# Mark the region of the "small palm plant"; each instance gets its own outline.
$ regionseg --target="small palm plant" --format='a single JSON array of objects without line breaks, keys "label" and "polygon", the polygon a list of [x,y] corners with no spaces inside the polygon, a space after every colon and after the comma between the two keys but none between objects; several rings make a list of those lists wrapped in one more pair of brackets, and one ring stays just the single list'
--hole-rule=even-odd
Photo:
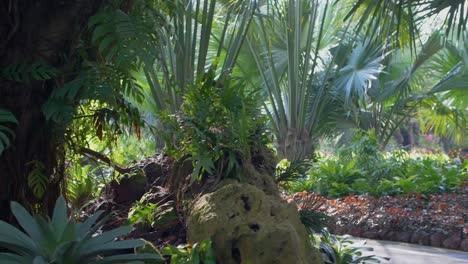
[{"label": "small palm plant", "polygon": [[129,253],[122,253],[145,245],[145,241],[137,239],[123,240],[117,240],[117,238],[130,232],[132,227],[122,227],[98,234],[97,232],[107,220],[108,216],[98,221],[104,211],[99,211],[84,222],[77,222],[72,218],[67,217],[67,208],[64,198],[60,197],[56,203],[51,220],[37,215],[33,216],[28,213],[26,209],[16,202],[12,202],[11,207],[13,213],[24,232],[5,222],[0,221],[0,248],[6,249],[8,252],[0,252],[1,263],[6,264],[74,264],[78,263],[95,264],[126,263],[139,263],[144,260],[151,260],[164,262],[159,255],[147,253],[143,254]]}]

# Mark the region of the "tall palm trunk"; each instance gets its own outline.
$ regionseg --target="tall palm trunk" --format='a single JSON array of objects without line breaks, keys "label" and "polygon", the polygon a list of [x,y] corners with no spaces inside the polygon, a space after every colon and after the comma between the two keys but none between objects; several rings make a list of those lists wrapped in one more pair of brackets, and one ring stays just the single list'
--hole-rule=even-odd
[{"label": "tall palm trunk", "polygon": [[[48,211],[59,194],[61,184],[63,180],[63,168],[58,167],[59,154],[63,148],[64,124],[58,124],[46,120],[41,109],[51,94],[54,88],[67,79],[73,76],[72,68],[76,65],[76,47],[79,36],[85,28],[89,16],[96,12],[102,1],[89,0],[73,1],[35,1],[31,0],[23,1],[16,1],[12,0],[0,2],[0,33],[3,37],[0,41],[0,68],[23,63],[28,66],[37,61],[42,61],[56,68],[59,73],[53,80],[29,80],[15,81],[4,78],[0,79],[0,107],[5,108],[12,112],[19,121],[17,126],[12,127],[16,135],[13,146],[0,155],[0,219],[9,220],[9,202],[15,199],[26,205],[38,207]],[[40,172],[48,178],[47,188],[43,196],[39,199],[28,186],[28,176],[33,168],[31,161],[44,165]]]}]

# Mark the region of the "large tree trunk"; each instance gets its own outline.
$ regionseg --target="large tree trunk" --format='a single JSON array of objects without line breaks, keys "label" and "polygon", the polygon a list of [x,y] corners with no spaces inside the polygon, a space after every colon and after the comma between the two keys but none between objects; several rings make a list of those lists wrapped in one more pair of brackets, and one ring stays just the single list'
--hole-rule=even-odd
[{"label": "large tree trunk", "polygon": [[[64,154],[63,149],[63,141],[65,129],[65,124],[58,124],[46,120],[41,109],[55,87],[59,86],[65,80],[73,76],[73,70],[77,62],[76,47],[80,34],[85,30],[88,18],[98,10],[101,1],[92,0],[70,1],[36,0],[25,1],[9,0],[0,2],[0,62],[0,68],[22,63],[29,65],[40,60],[44,61],[59,70],[59,75],[53,80],[20,82],[9,80],[5,78],[0,79],[0,107],[11,111],[19,121],[18,125],[12,127],[16,135],[13,146],[0,155],[0,219],[11,220],[9,205],[10,201],[15,200],[27,206],[50,210],[59,194],[63,179],[63,166],[59,166]],[[44,165],[42,173],[49,178],[47,190],[41,198],[36,197],[28,186],[27,178],[33,166],[27,164],[32,161],[37,161]]]}]

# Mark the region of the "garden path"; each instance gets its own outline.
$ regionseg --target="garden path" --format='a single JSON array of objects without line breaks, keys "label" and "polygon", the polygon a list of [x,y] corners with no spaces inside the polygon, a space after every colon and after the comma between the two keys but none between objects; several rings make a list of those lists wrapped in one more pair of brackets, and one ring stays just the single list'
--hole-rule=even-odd
[{"label": "garden path", "polygon": [[360,245],[360,241],[366,240],[367,242],[366,246],[373,247],[375,251],[363,251],[364,255],[374,255],[382,257],[390,257],[389,261],[384,260],[381,264],[468,264],[468,252],[459,251],[440,248],[417,245],[390,241],[382,241],[357,238],[351,239]]}]

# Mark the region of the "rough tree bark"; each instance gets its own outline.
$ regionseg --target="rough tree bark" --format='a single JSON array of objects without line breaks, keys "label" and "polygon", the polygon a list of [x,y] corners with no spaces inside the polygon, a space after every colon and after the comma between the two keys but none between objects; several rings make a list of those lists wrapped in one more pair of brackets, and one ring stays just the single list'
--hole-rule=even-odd
[{"label": "rough tree bark", "polygon": [[[103,1],[97,0],[58,1],[50,0],[28,0],[22,1],[8,0],[0,2],[0,65],[0,69],[13,64],[24,63],[28,64],[41,60],[51,65],[59,70],[59,75],[54,80],[40,81],[18,82],[0,78],[0,108],[5,108],[11,111],[19,121],[18,125],[12,127],[16,135],[13,145],[0,156],[0,219],[11,220],[9,206],[10,201],[15,200],[29,206],[38,205],[46,210],[50,210],[60,192],[60,187],[63,180],[63,166],[59,166],[63,150],[64,125],[46,121],[41,109],[55,87],[59,86],[65,80],[73,76],[73,71],[78,57],[75,53],[80,34],[84,32],[89,17],[97,11]],[[45,164],[44,174],[49,176],[49,184],[45,195],[40,199],[36,198],[28,187],[27,178],[31,168],[27,163],[34,160]]]}]

